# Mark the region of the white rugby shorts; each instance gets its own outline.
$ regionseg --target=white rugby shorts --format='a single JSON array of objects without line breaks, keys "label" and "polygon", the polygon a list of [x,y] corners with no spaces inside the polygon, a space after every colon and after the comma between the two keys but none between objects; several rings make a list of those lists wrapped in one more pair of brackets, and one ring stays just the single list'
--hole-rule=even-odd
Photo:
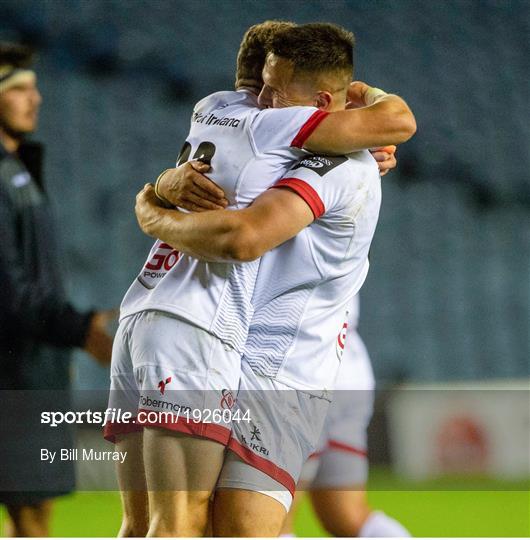
[{"label": "white rugby shorts", "polygon": [[232,412],[240,376],[240,354],[211,334],[189,322],[167,313],[156,311],[145,311],[129,316],[121,321],[114,342],[111,367],[111,385],[109,407],[132,413],[134,421],[127,423],[109,423],[105,426],[104,437],[114,443],[117,435],[142,430],[144,426],[161,428],[210,439],[226,445],[230,437]]},{"label": "white rugby shorts", "polygon": [[235,488],[261,492],[280,501],[288,511],[304,463],[316,449],[322,427],[329,405],[331,396],[327,393],[313,394],[293,389],[280,382],[254,373],[248,364],[243,361],[241,369],[241,380],[235,408],[240,411],[241,420],[232,422],[232,432],[228,445],[229,453],[219,479],[218,488]]},{"label": "white rugby shorts", "polygon": [[367,429],[371,419],[373,408],[374,392],[369,390],[343,390],[334,392],[334,398],[325,422],[321,440],[315,453],[311,455],[304,467],[300,479],[305,488],[334,488],[365,485],[368,478],[367,437]]},{"label": "white rugby shorts", "polygon": [[359,335],[354,331],[347,334],[346,345],[332,402],[326,418],[317,450],[304,466],[301,478],[304,488],[335,488],[365,485],[368,479],[367,430],[373,413],[374,395],[374,384],[369,355]]}]

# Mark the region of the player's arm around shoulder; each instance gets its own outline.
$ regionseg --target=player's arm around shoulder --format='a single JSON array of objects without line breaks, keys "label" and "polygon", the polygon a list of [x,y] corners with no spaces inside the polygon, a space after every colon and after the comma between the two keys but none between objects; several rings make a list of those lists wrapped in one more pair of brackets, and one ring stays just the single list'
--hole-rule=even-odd
[{"label": "player's arm around shoulder", "polygon": [[[164,207],[156,195],[153,186],[149,184],[138,194],[135,209],[139,225],[144,232],[167,243],[176,249],[201,260],[216,262],[245,262],[254,260],[295,236],[306,227],[326,213],[331,218],[344,219],[348,216],[344,211],[363,176],[360,170],[352,170],[352,160],[344,156],[328,156],[310,155],[303,158],[270,189],[263,193],[248,207],[240,210],[208,211],[200,213],[184,213],[172,208]],[[371,171],[373,177],[379,180],[377,165],[368,152],[363,152],[364,168]]]},{"label": "player's arm around shoulder", "polygon": [[346,110],[335,111],[328,114],[319,123],[304,142],[304,148],[312,152],[319,152],[329,154],[346,154],[363,149],[404,143],[412,137],[416,131],[416,124],[415,117],[405,101],[400,97],[369,86],[361,82],[355,82],[350,85],[348,93],[349,102]]},{"label": "player's arm around shoulder", "polygon": [[240,219],[241,230],[234,247],[252,258],[258,257],[291,239],[316,220],[326,219],[332,228],[337,223],[353,223],[354,218],[351,211],[353,202],[363,184],[370,183],[378,184],[380,180],[377,164],[368,152],[364,152],[360,165],[345,156],[308,155],[299,160],[287,173],[268,190],[258,197],[248,208],[236,212]]},{"label": "player's arm around shoulder", "polygon": [[312,208],[296,191],[280,189],[270,189],[258,196],[250,206],[244,209],[236,211],[237,227],[232,238],[232,255],[241,261],[248,261],[256,259],[294,237],[315,220],[315,214]]},{"label": "player's arm around shoulder", "polygon": [[247,208],[239,210],[209,211],[198,213],[186,213],[163,207],[156,195],[152,185],[148,184],[137,196],[135,209],[139,225],[144,233],[157,238],[167,243],[177,250],[188,254],[200,260],[215,262],[248,262],[256,259],[266,252],[294,236],[314,219],[314,215],[306,203],[296,193],[280,190],[270,190],[261,195]]},{"label": "player's arm around shoulder", "polygon": [[[254,260],[295,236],[306,227],[326,213],[331,217],[336,215],[343,220],[346,214],[341,210],[348,206],[348,199],[355,190],[355,184],[352,180],[350,160],[344,156],[305,156],[293,168],[269,190],[263,193],[248,207],[240,210],[208,211],[200,213],[185,213],[163,207],[155,194],[153,186],[149,184],[138,194],[135,209],[140,227],[147,234],[162,240],[178,250],[201,260],[217,262],[245,262]],[[368,162],[376,177],[379,178],[375,161],[366,152]]]}]

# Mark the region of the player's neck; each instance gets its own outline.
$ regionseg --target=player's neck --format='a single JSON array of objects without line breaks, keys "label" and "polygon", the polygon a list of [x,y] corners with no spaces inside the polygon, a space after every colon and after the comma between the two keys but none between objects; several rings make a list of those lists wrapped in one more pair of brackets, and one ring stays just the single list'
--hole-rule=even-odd
[{"label": "player's neck", "polygon": [[336,112],[341,111],[346,109],[346,99],[337,99],[333,98],[328,105],[329,106],[325,109],[326,111],[327,112]]}]

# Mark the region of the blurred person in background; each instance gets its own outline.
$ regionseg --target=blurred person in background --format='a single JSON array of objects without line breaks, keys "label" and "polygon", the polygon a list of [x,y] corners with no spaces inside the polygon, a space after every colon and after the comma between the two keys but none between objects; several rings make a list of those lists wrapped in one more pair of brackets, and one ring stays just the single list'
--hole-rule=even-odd
[{"label": "blurred person in background", "polygon": [[49,202],[43,187],[41,169],[42,148],[38,144],[26,142],[26,136],[36,129],[42,98],[37,88],[35,72],[31,70],[32,50],[20,45],[0,42],[0,221],[2,229],[0,248],[0,386],[2,391],[3,417],[0,447],[0,503],[6,506],[10,518],[8,536],[48,536],[52,497],[73,491],[75,483],[73,464],[56,459],[54,464],[41,460],[41,449],[73,448],[73,438],[68,426],[49,427],[40,425],[40,412],[50,407],[69,409],[70,349],[78,346],[90,354],[102,365],[109,365],[113,340],[105,327],[114,316],[112,311],[78,311],[67,299],[64,290],[61,265]]},{"label": "blurred person in background", "polygon": [[337,340],[337,352],[342,359],[335,387],[335,391],[317,450],[307,461],[302,472],[293,504],[284,523],[281,537],[294,537],[294,521],[299,502],[304,491],[308,490],[312,506],[325,529],[335,537],[409,537],[410,533],[398,522],[381,511],[376,511],[370,507],[367,496],[368,466],[367,431],[373,413],[375,382],[369,354],[358,332],[360,295],[356,295],[350,305],[349,318]]}]

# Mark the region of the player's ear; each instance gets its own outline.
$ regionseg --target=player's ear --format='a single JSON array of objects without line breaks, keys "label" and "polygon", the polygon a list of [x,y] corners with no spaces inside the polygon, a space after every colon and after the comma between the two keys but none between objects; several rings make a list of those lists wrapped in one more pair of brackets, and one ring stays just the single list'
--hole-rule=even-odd
[{"label": "player's ear", "polygon": [[332,98],[332,94],[326,91],[319,91],[316,95],[315,102],[315,106],[320,109],[325,110],[327,110],[331,104]]}]

